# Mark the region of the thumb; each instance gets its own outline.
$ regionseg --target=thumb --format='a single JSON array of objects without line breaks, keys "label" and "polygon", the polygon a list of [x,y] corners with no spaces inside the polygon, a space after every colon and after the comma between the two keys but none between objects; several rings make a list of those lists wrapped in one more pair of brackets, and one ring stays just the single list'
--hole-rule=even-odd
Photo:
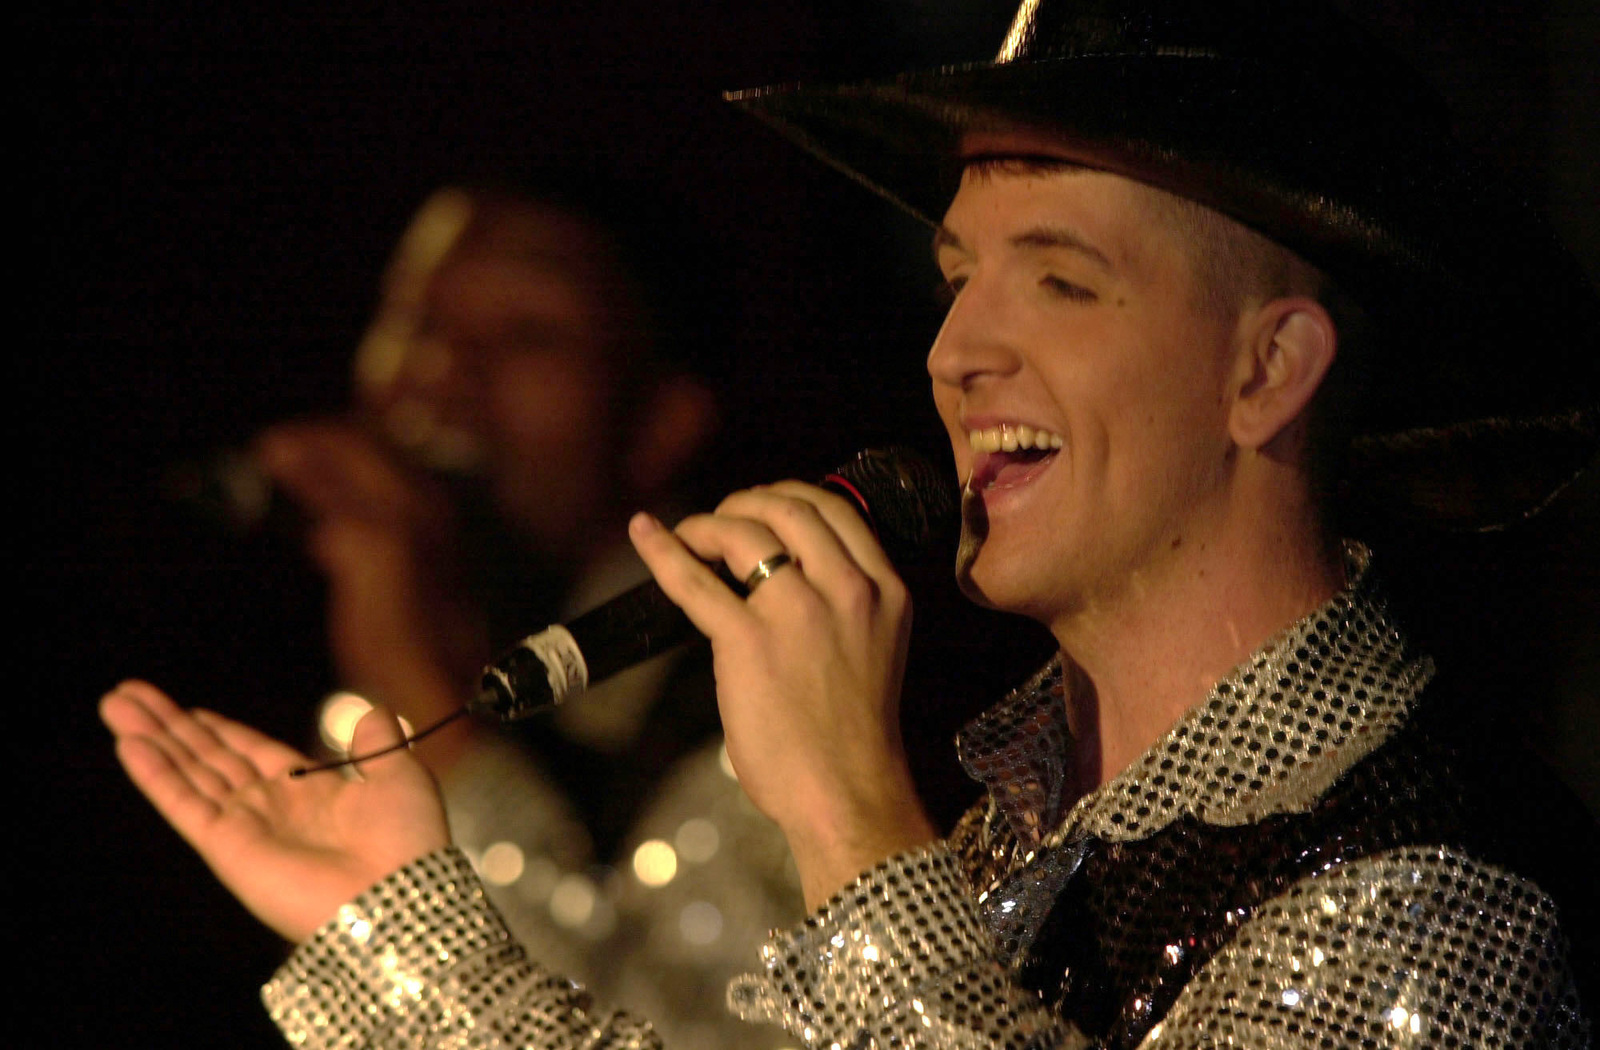
[{"label": "thumb", "polygon": [[[350,754],[356,756],[366,755],[396,747],[406,741],[406,735],[396,716],[387,707],[375,706],[357,722],[351,739]],[[383,778],[415,762],[407,747],[360,762],[356,766],[364,778],[373,779]]]}]

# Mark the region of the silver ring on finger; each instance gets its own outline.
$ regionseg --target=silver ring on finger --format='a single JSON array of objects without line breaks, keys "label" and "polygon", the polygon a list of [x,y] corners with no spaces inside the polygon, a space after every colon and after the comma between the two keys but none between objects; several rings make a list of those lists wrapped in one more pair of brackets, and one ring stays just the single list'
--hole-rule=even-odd
[{"label": "silver ring on finger", "polygon": [[758,562],[744,580],[744,587],[747,598],[761,584],[783,567],[791,564],[793,560],[788,553],[781,551]]}]

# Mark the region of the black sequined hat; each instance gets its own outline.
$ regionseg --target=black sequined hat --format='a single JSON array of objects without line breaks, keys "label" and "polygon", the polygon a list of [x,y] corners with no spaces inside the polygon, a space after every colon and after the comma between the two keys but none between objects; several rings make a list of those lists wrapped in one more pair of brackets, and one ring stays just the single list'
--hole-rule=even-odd
[{"label": "black sequined hat", "polygon": [[1532,513],[1595,458],[1600,308],[1595,291],[1526,199],[1531,187],[1506,183],[1478,165],[1453,139],[1444,107],[1420,78],[1348,20],[1303,0],[1024,0],[997,58],[875,81],[831,86],[789,85],[737,92],[728,97],[835,166],[929,223],[938,221],[960,181],[960,141],[970,131],[1024,129],[1048,134],[1055,154],[1193,199],[1254,228],[1318,266],[1365,309],[1373,321],[1363,360],[1340,366],[1363,377],[1342,486],[1353,499],[1452,527],[1491,528]]}]

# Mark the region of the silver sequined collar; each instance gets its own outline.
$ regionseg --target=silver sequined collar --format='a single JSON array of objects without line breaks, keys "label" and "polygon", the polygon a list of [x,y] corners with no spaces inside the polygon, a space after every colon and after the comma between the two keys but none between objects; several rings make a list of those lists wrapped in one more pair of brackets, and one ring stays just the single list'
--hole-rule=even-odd
[{"label": "silver sequined collar", "polygon": [[967,771],[987,786],[992,809],[1024,844],[1046,848],[1087,834],[1106,842],[1145,839],[1185,814],[1213,825],[1242,825],[1278,813],[1303,812],[1345,771],[1389,737],[1402,723],[1433,671],[1432,661],[1410,652],[1367,571],[1371,553],[1361,543],[1345,542],[1347,587],[1326,604],[1273,638],[1214,687],[1138,760],[1108,783],[1076,801],[1066,813],[1070,752],[1059,656],[1029,682],[963,729],[958,745]]}]

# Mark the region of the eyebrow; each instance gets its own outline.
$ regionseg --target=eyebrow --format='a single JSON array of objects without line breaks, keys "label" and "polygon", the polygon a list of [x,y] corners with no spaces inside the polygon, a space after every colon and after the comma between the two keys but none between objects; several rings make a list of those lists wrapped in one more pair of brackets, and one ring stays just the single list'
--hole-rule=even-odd
[{"label": "eyebrow", "polygon": [[[1104,270],[1111,272],[1114,268],[1109,257],[1080,235],[1068,228],[1056,226],[1035,226],[1010,237],[1009,242],[1013,247],[1037,250],[1066,250],[1082,255]],[[958,235],[941,225],[935,229],[932,248],[935,255],[945,247],[966,250]]]}]

